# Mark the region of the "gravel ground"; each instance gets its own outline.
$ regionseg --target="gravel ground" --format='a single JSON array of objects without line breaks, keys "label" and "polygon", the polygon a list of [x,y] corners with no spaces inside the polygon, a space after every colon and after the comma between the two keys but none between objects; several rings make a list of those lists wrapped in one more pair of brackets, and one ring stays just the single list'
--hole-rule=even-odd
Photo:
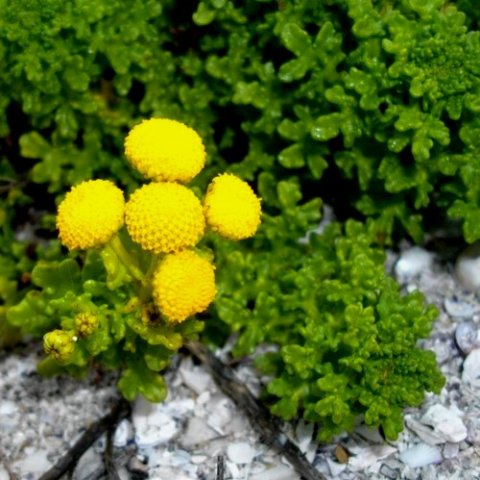
[{"label": "gravel ground", "polygon": [[[286,431],[325,477],[343,480],[364,479],[480,479],[480,339],[478,327],[480,322],[480,298],[464,289],[479,282],[480,266],[476,268],[476,254],[464,255],[458,270],[464,284],[457,282],[452,264],[444,262],[431,252],[404,244],[400,257],[390,253],[386,268],[393,273],[406,291],[418,289],[439,308],[440,314],[430,338],[424,342],[424,347],[434,350],[447,382],[440,395],[428,395],[421,408],[406,410],[405,420],[406,428],[396,442],[385,442],[379,434],[360,425],[352,435],[340,437],[330,445],[319,447],[312,439],[312,428],[302,423],[288,427]],[[243,415],[226,396],[221,393],[205,369],[187,357],[179,356],[167,376],[170,392],[167,401],[156,406],[139,399],[133,404],[132,417],[120,423],[113,437],[113,458],[120,479],[215,480],[218,456],[225,461],[225,479],[264,480],[293,480],[299,477],[284,460],[261,443]],[[115,378],[94,373],[82,382],[67,378],[42,379],[35,371],[35,364],[42,354],[38,345],[20,347],[12,352],[0,354],[0,480],[37,479],[62,455],[91,423],[107,413],[116,395]],[[81,458],[72,476],[76,480],[107,479],[102,456],[107,440],[102,436]],[[262,381],[246,361],[236,367],[238,376],[257,393]]]}]

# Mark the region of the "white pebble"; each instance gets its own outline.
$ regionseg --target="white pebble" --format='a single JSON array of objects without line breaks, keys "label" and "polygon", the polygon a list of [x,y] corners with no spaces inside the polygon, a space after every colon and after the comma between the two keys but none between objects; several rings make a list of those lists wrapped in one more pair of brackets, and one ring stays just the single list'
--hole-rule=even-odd
[{"label": "white pebble", "polygon": [[461,322],[456,328],[455,333],[455,340],[458,347],[464,354],[468,354],[474,349],[477,344],[477,328],[475,324],[469,320],[465,322]]},{"label": "white pebble", "polygon": [[473,316],[475,312],[475,306],[468,302],[460,300],[454,297],[455,298],[446,298],[444,302],[444,306],[446,311],[451,317],[460,318],[468,318]]},{"label": "white pebble", "polygon": [[237,464],[248,464],[252,462],[255,457],[260,452],[258,452],[246,442],[239,442],[228,445],[226,452],[228,459],[233,462]]},{"label": "white pebble", "polygon": [[455,265],[455,273],[459,282],[463,288],[469,291],[474,292],[480,289],[480,243],[476,243],[464,250],[459,256]]},{"label": "white pebble", "polygon": [[432,464],[441,462],[443,457],[439,448],[434,446],[428,445],[424,443],[420,443],[400,453],[400,460],[407,465],[412,468],[417,468]]},{"label": "white pebble", "polygon": [[421,419],[423,424],[430,425],[437,434],[446,441],[454,443],[462,442],[467,436],[467,429],[463,422],[459,416],[461,412],[457,409],[453,407],[447,408],[440,404],[435,404],[428,409]]},{"label": "white pebble", "polygon": [[394,269],[395,277],[400,283],[404,284],[414,277],[419,275],[427,269],[431,268],[433,261],[433,254],[419,247],[415,246],[401,253],[399,260],[395,264]]},{"label": "white pebble", "polygon": [[18,411],[18,407],[14,402],[6,400],[2,400],[0,404],[0,415],[11,415],[17,412]]},{"label": "white pebble", "polygon": [[3,465],[0,464],[0,480],[10,480],[10,476],[8,472]]},{"label": "white pebble", "polygon": [[471,351],[464,361],[463,366],[462,381],[470,385],[471,387],[480,389],[480,349],[476,349]]}]

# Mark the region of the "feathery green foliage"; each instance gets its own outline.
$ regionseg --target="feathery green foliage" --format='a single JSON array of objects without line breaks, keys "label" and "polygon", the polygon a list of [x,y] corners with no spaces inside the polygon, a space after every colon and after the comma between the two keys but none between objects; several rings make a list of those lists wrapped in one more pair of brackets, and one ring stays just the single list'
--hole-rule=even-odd
[{"label": "feathery green foliage", "polygon": [[356,222],[347,221],[344,231],[337,223],[329,225],[321,235],[311,234],[309,244],[285,245],[274,250],[232,251],[232,247],[223,243],[216,248],[229,250],[222,255],[224,262],[218,269],[220,283],[224,286],[216,301],[216,315],[239,335],[234,352],[238,355],[250,354],[261,343],[277,345],[279,350],[257,358],[259,367],[274,376],[267,387],[272,411],[288,421],[302,415],[305,419],[319,424],[318,440],[330,441],[335,434],[352,430],[360,414],[371,428],[381,426],[387,438],[394,439],[403,428],[402,412],[405,407],[420,405],[426,391],[439,393],[444,383],[433,352],[418,348],[417,341],[428,336],[437,312],[433,306],[426,306],[423,296],[418,292],[402,296],[395,281],[384,273],[384,253],[373,245],[374,232]]}]

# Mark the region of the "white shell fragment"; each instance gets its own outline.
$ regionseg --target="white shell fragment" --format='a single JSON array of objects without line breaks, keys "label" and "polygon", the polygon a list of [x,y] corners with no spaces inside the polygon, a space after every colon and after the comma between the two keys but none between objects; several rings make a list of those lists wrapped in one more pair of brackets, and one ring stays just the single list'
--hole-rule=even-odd
[{"label": "white shell fragment", "polygon": [[186,357],[182,362],[179,368],[179,372],[183,381],[183,383],[198,395],[199,395],[208,390],[211,385],[212,380],[210,375],[206,371],[203,367],[199,366],[194,366],[190,357]]},{"label": "white shell fragment", "polygon": [[430,268],[433,262],[433,254],[419,247],[415,246],[403,251],[400,257],[394,267],[394,273],[397,280],[402,284],[408,283],[412,278],[419,275],[424,271]]},{"label": "white shell fragment", "polygon": [[217,396],[210,399],[211,413],[207,418],[207,422],[210,427],[217,432],[222,435],[224,434],[224,427],[228,426],[232,421],[232,405],[230,400],[222,396]]},{"label": "white shell fragment", "polygon": [[452,459],[457,457],[459,452],[459,444],[457,443],[446,443],[444,447],[443,448],[443,457],[446,459]]},{"label": "white shell fragment", "polygon": [[396,448],[386,444],[382,445],[375,445],[364,448],[359,447],[357,448],[353,448],[349,446],[349,450],[356,455],[350,457],[348,464],[351,470],[360,471],[371,467],[377,463],[380,460],[397,451]]},{"label": "white shell fragment", "polygon": [[135,440],[140,447],[146,447],[163,444],[169,441],[174,435],[178,433],[179,428],[173,418],[165,410],[164,404],[153,404],[139,397],[135,403],[132,414],[132,418],[135,431]]},{"label": "white shell fragment", "polygon": [[474,388],[480,389],[480,349],[476,349],[471,351],[464,361],[463,366],[462,381]]},{"label": "white shell fragment", "polygon": [[339,475],[347,468],[347,464],[342,464],[334,461],[327,457],[326,462],[331,475],[335,477]]},{"label": "white shell fragment", "polygon": [[254,458],[258,455],[258,452],[246,442],[239,442],[228,445],[226,452],[228,459],[233,462],[237,464],[248,464],[252,462]]},{"label": "white shell fragment", "polygon": [[272,467],[254,475],[250,475],[249,480],[299,480],[300,478],[292,469],[284,465],[280,465]]},{"label": "white shell fragment", "polygon": [[468,291],[475,292],[480,289],[480,242],[473,244],[464,250],[459,256],[455,265],[455,273],[458,281],[462,287]]},{"label": "white shell fragment", "polygon": [[116,429],[114,434],[113,443],[115,447],[122,447],[126,446],[129,441],[133,439],[133,428],[129,420],[125,419],[119,423]]},{"label": "white shell fragment", "polygon": [[460,300],[455,297],[445,299],[444,304],[445,309],[450,316],[456,318],[468,318],[473,316],[475,312],[475,306],[469,302],[464,301]]},{"label": "white shell fragment", "polygon": [[45,450],[32,451],[32,448],[27,448],[25,453],[25,457],[21,460],[15,463],[13,467],[20,472],[20,478],[38,478],[39,474],[43,473],[51,467],[51,462],[47,458],[47,451]]},{"label": "white shell fragment", "polygon": [[440,450],[438,447],[425,444],[426,443],[420,443],[400,453],[400,460],[407,465],[412,468],[417,468],[432,464],[442,462],[442,455]]},{"label": "white shell fragment", "polygon": [[433,430],[431,426],[426,425],[420,422],[414,418],[410,415],[405,415],[405,423],[407,427],[411,430],[424,442],[430,445],[436,445],[445,443],[444,437],[437,432]]},{"label": "white shell fragment", "polygon": [[471,352],[477,345],[477,326],[471,321],[466,321],[458,324],[455,331],[455,340],[458,347],[462,353],[467,354]]},{"label": "white shell fragment", "polygon": [[426,425],[430,425],[438,436],[446,441],[454,443],[460,442],[467,437],[467,429],[463,422],[459,416],[459,410],[452,407],[447,408],[440,404],[435,404],[428,409],[426,413],[422,416],[421,421]]},{"label": "white shell fragment", "polygon": [[98,477],[100,475],[101,475],[104,469],[104,464],[102,458],[100,454],[95,452],[94,449],[90,448],[83,454],[76,466],[73,476],[74,480],[87,480]]},{"label": "white shell fragment", "polygon": [[184,448],[188,450],[200,445],[204,444],[217,437],[219,435],[209,427],[204,418],[194,417],[189,420],[186,431],[185,431],[180,440],[181,444]]}]

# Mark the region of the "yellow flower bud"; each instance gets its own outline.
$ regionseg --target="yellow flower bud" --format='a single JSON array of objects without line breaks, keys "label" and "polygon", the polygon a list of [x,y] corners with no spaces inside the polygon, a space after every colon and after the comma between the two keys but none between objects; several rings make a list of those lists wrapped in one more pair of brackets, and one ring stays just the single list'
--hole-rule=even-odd
[{"label": "yellow flower bud", "polygon": [[123,226],[125,202],[122,191],[111,182],[106,180],[88,180],[74,187],[69,191],[59,206],[57,217],[57,226],[61,243],[70,249],[80,248],[85,249],[101,246],[108,242],[113,235]]},{"label": "yellow flower bud", "polygon": [[65,360],[73,353],[74,349],[74,345],[73,336],[71,332],[69,332],[57,329],[50,332],[44,335],[43,340],[43,344],[45,353],[52,356],[58,360]]},{"label": "yellow flower bud", "polygon": [[80,313],[76,315],[74,320],[75,324],[75,328],[78,335],[84,337],[92,334],[97,328],[99,324],[99,320],[98,316],[91,313],[83,312],[85,313]]},{"label": "yellow flower bud", "polygon": [[143,249],[157,253],[171,253],[193,246],[199,241],[204,232],[205,226],[205,220],[201,204],[193,192],[186,187],[175,183],[152,183],[143,186],[135,191],[131,196],[126,206],[126,225],[131,238],[141,245]]},{"label": "yellow flower bud", "polygon": [[260,223],[261,211],[260,200],[254,193],[250,186],[244,181],[232,174],[222,174],[213,179],[208,188],[204,201],[204,210],[207,223],[214,231],[227,238],[235,240],[245,239],[254,235]]},{"label": "yellow flower bud", "polygon": [[209,262],[191,250],[185,250],[175,254],[167,255],[157,268],[153,280],[153,296],[156,304],[169,323],[179,323],[193,315],[204,311],[214,299],[216,292],[214,270],[214,266]]},{"label": "yellow flower bud", "polygon": [[204,166],[206,154],[201,138],[195,131],[178,121],[161,118],[156,118],[144,121],[133,128],[125,139],[125,154],[130,163],[147,178],[157,181],[166,181],[187,183],[201,171]]}]

